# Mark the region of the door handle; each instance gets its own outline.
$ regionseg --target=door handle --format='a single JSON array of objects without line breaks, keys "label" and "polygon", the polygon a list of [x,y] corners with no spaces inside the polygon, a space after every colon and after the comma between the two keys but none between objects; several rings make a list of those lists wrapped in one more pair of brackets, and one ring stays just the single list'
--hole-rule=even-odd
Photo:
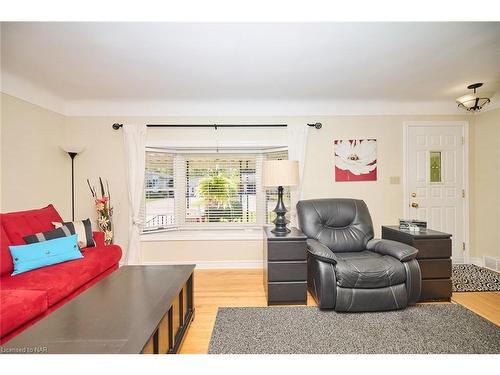
[{"label": "door handle", "polygon": [[414,201],[411,205],[411,207],[416,208],[420,207],[419,206],[419,204],[415,202]]}]

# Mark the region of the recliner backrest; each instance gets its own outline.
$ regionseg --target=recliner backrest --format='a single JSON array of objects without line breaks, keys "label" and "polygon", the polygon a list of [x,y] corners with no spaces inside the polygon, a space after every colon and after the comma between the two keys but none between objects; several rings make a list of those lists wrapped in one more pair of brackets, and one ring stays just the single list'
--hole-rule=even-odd
[{"label": "recliner backrest", "polygon": [[367,242],[374,237],[373,226],[370,214],[364,201],[360,200],[339,198],[333,199],[322,199],[302,200],[297,203],[297,209],[299,225],[304,234],[309,238],[315,239],[327,246],[334,252],[348,252],[365,250]]}]

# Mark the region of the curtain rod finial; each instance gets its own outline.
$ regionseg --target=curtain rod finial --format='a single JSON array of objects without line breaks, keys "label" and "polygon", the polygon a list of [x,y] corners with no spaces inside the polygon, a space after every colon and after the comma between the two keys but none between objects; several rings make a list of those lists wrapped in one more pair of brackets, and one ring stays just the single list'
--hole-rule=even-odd
[{"label": "curtain rod finial", "polygon": [[322,127],[322,123],[316,122],[318,123],[308,123],[307,125],[311,127],[315,127],[317,129],[321,129]]},{"label": "curtain rod finial", "polygon": [[123,127],[123,124],[114,123],[112,126],[112,127],[114,130],[118,130],[119,128]]}]

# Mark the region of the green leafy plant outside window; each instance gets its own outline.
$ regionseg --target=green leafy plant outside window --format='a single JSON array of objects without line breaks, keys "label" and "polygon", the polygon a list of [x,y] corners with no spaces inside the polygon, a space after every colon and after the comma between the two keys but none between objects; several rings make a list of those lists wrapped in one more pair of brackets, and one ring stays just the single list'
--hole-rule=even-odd
[{"label": "green leafy plant outside window", "polygon": [[196,192],[196,196],[204,202],[206,209],[205,213],[209,222],[235,221],[242,216],[242,210],[240,202],[238,201],[239,179],[239,175],[236,170],[228,177],[224,171],[210,170],[208,176],[199,181]]}]

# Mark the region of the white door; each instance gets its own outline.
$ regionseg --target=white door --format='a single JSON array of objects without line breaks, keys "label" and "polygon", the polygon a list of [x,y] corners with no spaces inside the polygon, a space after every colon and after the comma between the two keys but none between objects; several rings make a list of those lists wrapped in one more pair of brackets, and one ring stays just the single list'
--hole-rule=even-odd
[{"label": "white door", "polygon": [[452,259],[456,262],[463,262],[468,258],[465,254],[467,238],[466,217],[465,183],[466,179],[465,140],[466,122],[420,122],[418,123],[407,123],[406,142],[406,178],[405,197],[406,215],[413,219],[418,219],[427,221],[428,228],[452,234]]}]

